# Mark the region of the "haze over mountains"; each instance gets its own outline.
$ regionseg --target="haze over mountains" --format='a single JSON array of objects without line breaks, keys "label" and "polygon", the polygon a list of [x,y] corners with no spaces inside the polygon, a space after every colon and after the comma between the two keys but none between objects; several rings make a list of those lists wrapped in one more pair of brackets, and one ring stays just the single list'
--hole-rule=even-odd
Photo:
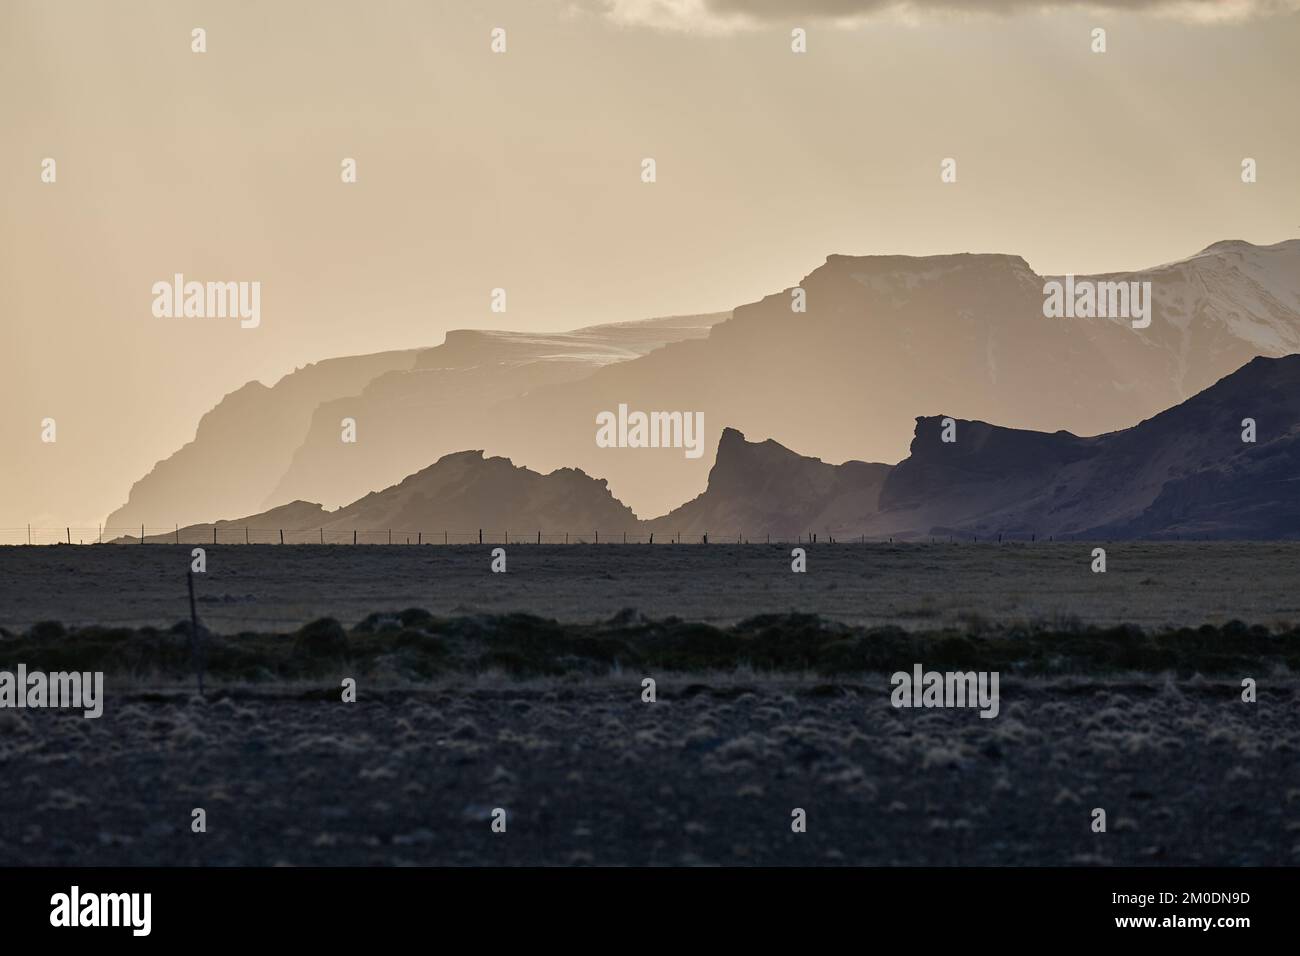
[{"label": "haze over mountains", "polygon": [[[549,384],[581,377],[606,364],[631,359],[673,341],[701,336],[726,314],[653,319],[544,335],[494,331],[461,330],[448,333],[445,342],[437,347],[326,360],[301,368],[269,387],[253,381],[227,396],[199,422],[196,439],[162,462],[132,487],[128,502],[108,517],[106,528],[205,521],[215,514],[249,514],[298,499],[314,499],[335,507],[399,480],[447,453],[473,447],[480,441],[475,432],[483,411],[506,398]],[[357,419],[357,444],[342,444],[340,422],[345,417]],[[339,444],[352,455],[314,454],[314,449],[334,450]]]},{"label": "haze over mountains", "polygon": [[[1193,537],[1259,539],[1300,537],[1300,354],[1277,359],[1257,358],[1198,395],[1129,429],[1084,439],[1063,431],[1049,434],[1003,428],[981,422],[957,421],[955,443],[942,443],[939,417],[918,418],[910,456],[891,471],[880,493],[880,509],[865,529],[871,535],[969,534],[986,538],[999,534],[1089,538],[1160,538]],[[1243,419],[1256,422],[1256,441],[1243,442]]]},{"label": "haze over mountains", "polygon": [[[751,442],[735,429],[724,429],[705,492],[666,515],[644,522],[611,494],[605,480],[568,468],[544,475],[475,450],[448,455],[397,484],[333,512],[298,501],[262,514],[218,524],[218,530],[244,527],[333,534],[387,529],[412,537],[421,532],[431,541],[443,530],[461,541],[481,528],[489,541],[530,540],[540,531],[550,543],[566,532],[587,541],[627,534],[697,542],[707,533],[715,540],[789,540],[809,535],[911,539],[954,534],[966,538],[1161,538],[1190,537],[1263,539],[1300,537],[1300,354],[1277,359],[1258,358],[1191,399],[1129,429],[1092,437],[1011,429],[977,421],[955,420],[955,441],[942,441],[942,417],[917,418],[910,455],[896,466],[856,461],[833,465],[794,452],[773,441]],[[199,525],[182,530],[185,541],[208,541],[213,525]],[[1243,420],[1255,419],[1255,442],[1243,441]]]},{"label": "haze over mountains", "polygon": [[659,518],[646,522],[646,529],[666,534],[680,533],[694,539],[708,532],[719,538],[734,538],[745,534],[784,539],[832,529],[864,528],[879,508],[879,495],[892,466],[852,460],[836,466],[792,451],[773,441],[749,442],[739,430],[724,428],[704,493]]},{"label": "haze over mountains", "polygon": [[[567,466],[608,480],[608,490],[642,517],[660,516],[703,493],[725,427],[763,437],[825,461],[898,461],[908,454],[917,417],[940,413],[1014,429],[1096,435],[1132,426],[1177,404],[1260,355],[1274,357],[1300,351],[1300,240],[1268,246],[1226,240],[1178,262],[1138,272],[1079,279],[1151,282],[1154,302],[1151,327],[1135,331],[1125,319],[1044,318],[1044,282],[1021,257],[1006,255],[831,257],[798,284],[806,293],[807,313],[792,312],[790,288],[725,314],[602,327],[556,337],[459,332],[435,349],[334,361],[341,375],[295,373],[271,388],[245,386],[206,417],[195,440],[133,487],[129,503],[109,518],[109,527],[207,520],[214,514],[244,514],[302,498],[333,508],[393,484],[449,453],[475,447],[544,473]],[[677,449],[600,449],[594,441],[596,415],[622,404],[638,410],[704,411],[706,455],[692,460]],[[340,442],[340,420],[357,420],[357,444]],[[699,507],[677,519],[704,521]]]}]

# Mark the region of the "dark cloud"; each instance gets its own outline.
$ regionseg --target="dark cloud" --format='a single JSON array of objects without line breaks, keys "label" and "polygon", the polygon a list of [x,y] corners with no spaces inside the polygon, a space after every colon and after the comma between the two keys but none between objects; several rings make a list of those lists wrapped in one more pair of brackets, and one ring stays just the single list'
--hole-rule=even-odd
[{"label": "dark cloud", "polygon": [[676,28],[773,23],[789,23],[796,20],[859,20],[879,16],[901,16],[911,19],[958,14],[1014,14],[1050,11],[1105,11],[1161,15],[1196,21],[1231,20],[1300,12],[1300,0],[586,0],[616,20],[631,24]]},{"label": "dark cloud", "polygon": [[786,19],[800,15],[821,18],[849,18],[902,10],[914,13],[949,12],[1015,13],[1057,9],[1106,9],[1118,11],[1176,13],[1210,17],[1241,16],[1295,12],[1300,4],[1291,0],[702,0],[702,7],[719,16],[744,15],[757,19]]}]

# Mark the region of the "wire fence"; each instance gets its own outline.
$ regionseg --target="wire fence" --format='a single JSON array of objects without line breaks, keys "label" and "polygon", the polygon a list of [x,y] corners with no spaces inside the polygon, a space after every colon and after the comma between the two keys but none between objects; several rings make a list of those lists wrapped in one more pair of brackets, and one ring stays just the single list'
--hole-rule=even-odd
[{"label": "wire fence", "polygon": [[[892,536],[850,531],[813,531],[791,535],[699,532],[627,531],[519,531],[480,529],[469,531],[388,529],[286,529],[231,525],[182,528],[174,525],[171,529],[151,527],[40,527],[0,528],[0,545],[121,545],[138,544],[211,545],[396,545],[659,544],[801,544],[894,543]],[[1032,543],[1040,540],[1036,534],[1015,532],[981,536],[966,532],[907,537],[912,543]]]}]

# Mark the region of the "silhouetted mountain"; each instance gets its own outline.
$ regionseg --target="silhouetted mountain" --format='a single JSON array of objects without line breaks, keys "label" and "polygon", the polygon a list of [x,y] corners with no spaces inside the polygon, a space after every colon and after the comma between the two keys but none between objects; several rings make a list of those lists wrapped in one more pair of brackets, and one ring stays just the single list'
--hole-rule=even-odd
[{"label": "silhouetted mountain", "polygon": [[116,529],[194,521],[215,514],[245,514],[265,506],[267,495],[287,469],[315,410],[324,402],[359,390],[376,377],[394,370],[413,366],[417,351],[396,351],[321,361],[292,372],[270,387],[252,381],[228,395],[200,420],[195,439],[161,462],[132,486],[127,503],[106,518],[105,528]]},{"label": "silhouetted mountain", "polygon": [[[880,511],[867,525],[872,535],[919,536],[957,532],[985,537],[1004,534],[1086,538],[1198,537],[1263,539],[1300,536],[1300,354],[1277,359],[1257,358],[1196,396],[1129,429],[1085,439],[1063,431],[1049,434],[1003,428],[976,421],[956,421],[954,443],[942,442],[942,417],[918,418],[910,456],[891,471],[880,494]],[[1244,418],[1256,420],[1256,443],[1242,441]]]},{"label": "silhouetted mountain", "polygon": [[710,532],[722,539],[744,534],[754,541],[768,535],[780,539],[847,528],[862,528],[877,509],[878,495],[891,466],[857,461],[834,465],[796,454],[772,440],[751,444],[739,430],[724,428],[705,491],[695,499],[644,525],[647,530],[667,534],[679,532],[692,538]]},{"label": "silhouetted mountain", "polygon": [[[1094,435],[1132,426],[1195,394],[1259,354],[1274,357],[1300,350],[1300,240],[1259,247],[1236,240],[1216,244],[1185,260],[1134,273],[1076,277],[1076,281],[1150,282],[1154,306],[1149,328],[1133,329],[1128,318],[1045,318],[1045,278],[1017,256],[968,254],[927,257],[834,255],[800,282],[808,311],[792,312],[792,288],[739,308],[725,322],[709,316],[593,329],[557,337],[491,333],[453,333],[444,344],[351,390],[335,390],[319,400],[279,479],[239,479],[240,497],[220,495],[236,442],[197,457],[215,467],[198,507],[186,504],[193,467],[178,480],[136,488],[129,506],[109,524],[167,523],[173,514],[239,513],[254,488],[267,488],[256,509],[306,497],[333,507],[388,485],[443,454],[475,447],[543,472],[569,466],[606,477],[614,493],[646,518],[661,515],[704,490],[724,424],[831,462],[858,459],[893,462],[906,455],[917,411],[946,408],[1009,428]],[[691,458],[679,448],[602,448],[595,442],[596,416],[624,404],[634,410],[704,413],[703,456]],[[341,419],[357,420],[357,443],[340,442]],[[270,414],[241,416],[251,433]]]},{"label": "silhouetted mountain", "polygon": [[[161,462],[132,488],[128,502],[107,518],[106,527],[117,529],[201,520],[213,514],[245,514],[296,499],[314,498],[334,507],[390,484],[449,451],[481,445],[479,419],[502,399],[548,384],[579,378],[607,363],[627,360],[669,342],[703,334],[719,316],[677,317],[609,325],[563,333],[533,334],[479,330],[451,330],[442,345],[432,348],[326,360],[295,371],[269,387],[253,381],[229,395],[201,419],[195,440]],[[357,420],[357,444],[341,443],[341,420],[346,417]]]},{"label": "silhouetted mountain", "polygon": [[435,463],[384,491],[370,494],[332,514],[324,529],[379,528],[442,530],[467,533],[481,528],[495,535],[514,531],[526,538],[538,531],[611,532],[635,531],[637,526],[636,516],[610,493],[605,480],[589,477],[578,469],[565,468],[543,475],[499,457],[485,458],[482,451],[465,451],[444,456]]},{"label": "silhouetted mountain", "polygon": [[[953,534],[978,537],[1133,538],[1203,537],[1264,539],[1300,536],[1300,354],[1277,359],[1258,358],[1196,396],[1129,429],[1090,437],[1012,429],[972,420],[953,419],[953,442],[944,442],[944,416],[918,417],[910,455],[896,466],[855,461],[834,465],[790,451],[774,441],[749,442],[739,430],[724,428],[705,492],[662,517],[642,522],[610,492],[606,481],[566,467],[544,475],[478,451],[452,453],[391,487],[332,512],[301,500],[255,516],[217,523],[217,530],[237,534],[242,527],[335,533],[393,531],[472,535],[478,528],[499,539],[506,532],[528,541],[536,533],[621,534],[699,537],[789,540],[812,533],[849,540],[861,535],[904,539]],[[212,524],[182,528],[181,540],[209,540]],[[1242,441],[1244,419],[1254,419],[1256,442]]]},{"label": "silhouetted mountain", "polygon": [[[639,525],[633,512],[611,495],[604,479],[594,479],[575,469],[562,469],[543,475],[498,457],[485,458],[481,450],[449,454],[391,487],[367,495],[345,507],[329,512],[316,503],[297,501],[254,515],[215,523],[219,542],[239,541],[245,527],[262,533],[251,537],[255,541],[275,541],[274,532],[322,532],[332,540],[358,532],[394,531],[415,538],[423,532],[429,542],[446,530],[454,543],[474,536],[479,529],[498,541],[506,534],[531,541],[536,533],[573,533],[576,539],[594,539],[597,533],[637,532]],[[186,526],[177,535],[182,542],[202,542],[212,540],[213,523]],[[173,535],[150,536],[150,540],[165,542]]]},{"label": "silhouetted mountain", "polygon": [[711,456],[690,460],[674,450],[598,448],[593,441],[595,415],[624,403],[641,410],[698,410],[705,413],[706,447],[715,447],[724,424],[832,462],[853,459],[894,462],[906,455],[917,410],[960,407],[967,416],[1018,428],[1096,434],[1130,426],[1198,392],[1258,354],[1274,356],[1300,350],[1300,240],[1265,247],[1224,243],[1180,263],[1107,279],[1151,282],[1155,304],[1151,327],[1135,330],[1126,319],[1044,318],[1044,278],[1014,255],[960,255],[923,258],[834,256],[802,281],[808,312],[791,312],[791,289],[739,308],[704,339],[675,343],[633,361],[608,366],[579,381],[548,387],[499,405],[482,442],[538,469],[570,464],[607,477],[614,492],[646,518],[660,514],[704,489]]}]

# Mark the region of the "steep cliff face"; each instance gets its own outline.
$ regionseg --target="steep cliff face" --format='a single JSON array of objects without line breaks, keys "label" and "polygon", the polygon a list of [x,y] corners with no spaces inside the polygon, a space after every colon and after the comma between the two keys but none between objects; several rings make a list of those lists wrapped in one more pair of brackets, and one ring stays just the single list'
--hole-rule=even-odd
[{"label": "steep cliff face", "polygon": [[[663,318],[545,334],[473,330],[449,331],[442,346],[326,360],[298,369],[269,387],[252,381],[224,398],[199,422],[195,439],[164,460],[132,487],[127,503],[107,518],[107,527],[126,529],[205,520],[216,514],[247,514],[297,499],[313,499],[335,507],[393,483],[447,452],[483,445],[481,420],[497,402],[545,385],[578,379],[605,365],[632,359],[667,343],[704,335],[720,315]],[[357,422],[357,443],[348,445],[339,440],[343,417]]]},{"label": "steep cliff face", "polygon": [[417,351],[396,351],[322,361],[291,372],[270,387],[253,381],[228,395],[200,420],[194,440],[163,460],[132,486],[127,502],[107,517],[104,527],[128,531],[143,524],[154,527],[205,519],[220,514],[247,514],[265,506],[267,494],[288,467],[316,410],[323,404],[357,391],[378,376],[397,370],[408,369],[417,361]]},{"label": "steep cliff face", "polygon": [[[869,522],[873,532],[920,536],[951,531],[987,536],[999,533],[1063,537],[1166,538],[1194,536],[1262,539],[1300,536],[1300,354],[1277,359],[1258,358],[1192,398],[1131,428],[1090,438],[1019,431],[971,421],[955,421],[955,442],[943,443],[941,418],[918,418],[911,454],[890,473],[880,497],[880,512]],[[1247,418],[1254,420],[1255,442],[1243,441]]]},{"label": "steep cliff face", "polygon": [[711,532],[719,537],[744,536],[757,541],[766,536],[790,538],[811,533],[825,534],[850,528],[861,529],[877,508],[877,497],[891,466],[855,461],[834,465],[790,451],[774,441],[748,442],[740,431],[726,427],[722,433],[704,493],[666,515],[646,523],[647,529],[666,534],[679,533],[695,536]]},{"label": "steep cliff face", "polygon": [[[332,512],[299,501],[260,515],[218,523],[218,529],[247,527],[344,532],[378,530],[504,534],[530,539],[535,532],[616,535],[623,532],[669,536],[790,540],[803,535],[915,538],[954,533],[978,537],[1133,538],[1203,537],[1261,539],[1300,537],[1300,354],[1278,359],[1257,359],[1196,396],[1129,429],[1086,438],[1065,432],[1043,433],[939,416],[918,418],[909,456],[896,466],[856,461],[835,465],[796,453],[771,440],[750,443],[739,430],[724,427],[705,491],[662,517],[644,522],[612,494],[606,481],[568,467],[544,475],[477,450],[449,454],[393,486]],[[186,539],[207,537],[211,524],[184,529]]]},{"label": "steep cliff face", "polygon": [[[1259,247],[1235,240],[1218,243],[1184,260],[1133,273],[1075,277],[1076,282],[1150,283],[1151,324],[1136,330],[1128,318],[1045,318],[1043,277],[1018,256],[964,254],[927,257],[833,255],[800,282],[807,311],[792,311],[792,286],[724,316],[694,316],[544,335],[492,332],[454,332],[441,348],[375,360],[375,365],[284,404],[281,388],[248,387],[205,420],[199,440],[154,470],[109,524],[135,525],[243,513],[303,498],[335,507],[387,486],[448,453],[475,447],[544,473],[570,466],[607,479],[612,492],[646,519],[665,514],[706,490],[727,425],[826,461],[899,461],[917,450],[913,426],[943,412],[962,417],[969,440],[979,441],[977,422],[996,423],[999,429],[1098,436],[1135,426],[1196,394],[1257,356],[1280,357],[1300,350],[1300,240]],[[1024,528],[1047,521],[1071,532],[1133,519],[1128,503],[1149,494],[1148,505],[1172,477],[1168,451],[1149,461],[1125,460],[1127,486],[1089,498],[1107,483],[1083,461],[1096,452],[1091,439],[1062,438],[1041,447],[1046,460],[1060,460],[1062,471],[1050,484],[1069,505],[1034,506],[1027,474],[1046,481],[1036,439],[999,435],[994,445],[1020,462],[1018,474],[987,479],[978,499]],[[676,448],[607,448],[595,442],[596,417],[624,405],[637,410],[704,414],[704,454],[694,459]],[[897,518],[921,483],[941,480],[912,466],[893,476],[888,503]],[[939,489],[917,522],[975,521]],[[948,450],[950,467],[985,468],[960,447]],[[840,509],[817,515],[811,507],[790,522],[839,520]],[[357,443],[340,442],[341,419],[357,421]],[[743,516],[716,512],[707,519],[734,523]],[[247,469],[240,449],[252,449]]]}]

